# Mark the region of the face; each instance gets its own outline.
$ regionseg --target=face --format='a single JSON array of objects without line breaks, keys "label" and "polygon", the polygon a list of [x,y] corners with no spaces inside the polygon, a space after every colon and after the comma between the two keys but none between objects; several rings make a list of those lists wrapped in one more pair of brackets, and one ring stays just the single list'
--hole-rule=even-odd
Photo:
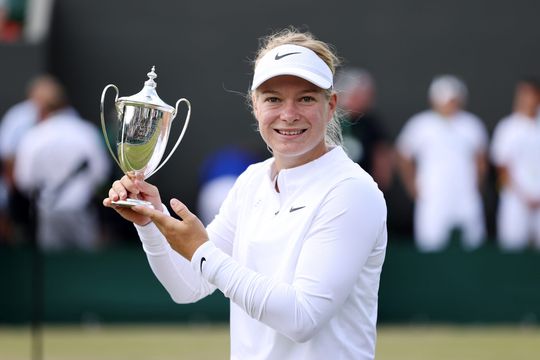
[{"label": "face", "polygon": [[432,101],[432,106],[435,111],[446,117],[450,117],[458,112],[462,109],[462,101],[457,98],[453,98],[449,100],[444,102],[440,102]]},{"label": "face", "polygon": [[366,86],[358,86],[353,88],[342,96],[340,95],[340,106],[346,111],[350,114],[354,116],[360,115],[368,111],[372,107],[374,100],[374,92],[372,87]]},{"label": "face", "polygon": [[537,89],[535,89],[532,85],[525,83],[519,83],[516,89],[516,93],[514,102],[516,110],[528,113],[535,114],[540,103],[540,95]]},{"label": "face", "polygon": [[294,76],[278,76],[265,81],[253,94],[253,104],[255,116],[258,122],[261,135],[263,139],[272,150],[278,169],[296,167],[316,159],[328,151],[325,141],[326,128],[334,113],[336,106],[336,94],[329,96],[324,90],[305,80]]}]

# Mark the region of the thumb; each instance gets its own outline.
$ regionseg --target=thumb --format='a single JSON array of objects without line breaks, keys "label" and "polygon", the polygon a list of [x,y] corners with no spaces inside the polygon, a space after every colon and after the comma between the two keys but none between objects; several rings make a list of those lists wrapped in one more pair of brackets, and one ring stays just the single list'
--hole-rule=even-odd
[{"label": "thumb", "polygon": [[171,207],[176,214],[184,221],[188,221],[195,217],[195,215],[189,211],[189,210],[186,205],[181,202],[177,199],[173,198],[170,202]]}]

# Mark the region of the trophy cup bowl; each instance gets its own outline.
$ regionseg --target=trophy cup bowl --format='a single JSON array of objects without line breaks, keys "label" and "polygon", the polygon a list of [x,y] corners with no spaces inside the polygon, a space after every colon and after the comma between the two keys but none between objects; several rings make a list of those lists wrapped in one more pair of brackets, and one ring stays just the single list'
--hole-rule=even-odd
[{"label": "trophy cup bowl", "polygon": [[[154,66],[147,75],[149,79],[145,82],[142,90],[137,94],[127,97],[119,97],[119,89],[113,84],[107,85],[102,92],[100,110],[102,130],[108,148],[113,158],[124,173],[131,178],[139,178],[145,180],[155,173],[168,161],[179,145],[188,126],[191,112],[190,102],[184,98],[179,99],[174,108],[161,100],[156,91],[157,83],[153,80],[157,77]],[[118,124],[118,131],[116,143],[117,156],[110,145],[105,122],[104,108],[105,94],[110,87],[116,90],[115,105]],[[167,145],[172,123],[178,112],[178,107],[182,101],[186,103],[188,109],[182,130],[174,146],[162,163],[161,161]],[[113,205],[124,206],[140,205],[151,206],[149,202],[136,199],[126,199],[128,200],[113,201]]]}]

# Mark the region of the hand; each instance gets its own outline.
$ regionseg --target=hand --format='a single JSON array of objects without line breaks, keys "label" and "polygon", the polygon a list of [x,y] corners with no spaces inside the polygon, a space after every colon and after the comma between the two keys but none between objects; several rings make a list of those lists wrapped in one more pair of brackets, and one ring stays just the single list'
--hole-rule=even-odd
[{"label": "hand", "polygon": [[112,201],[124,200],[130,198],[143,200],[151,202],[156,210],[161,211],[162,209],[162,204],[159,191],[156,187],[138,178],[131,178],[125,175],[121,179],[114,182],[109,192],[109,197],[103,200],[103,206],[114,208],[123,218],[138,225],[146,225],[151,221],[150,218],[134,211],[131,207],[116,206],[112,204]]},{"label": "hand", "polygon": [[164,214],[163,212],[143,206],[133,206],[132,211],[138,213],[140,216],[150,218],[165,237],[173,249],[188,260],[191,261],[192,256],[198,248],[208,240],[208,235],[204,226],[200,220],[195,215],[191,213],[185,205],[176,199],[172,199],[170,203],[172,210],[183,220],[178,220],[170,216]]}]

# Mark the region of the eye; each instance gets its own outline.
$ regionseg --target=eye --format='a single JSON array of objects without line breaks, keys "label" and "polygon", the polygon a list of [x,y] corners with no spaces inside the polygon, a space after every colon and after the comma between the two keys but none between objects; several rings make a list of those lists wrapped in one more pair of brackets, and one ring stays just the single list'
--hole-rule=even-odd
[{"label": "eye", "polygon": [[304,96],[300,98],[300,101],[304,103],[308,103],[316,101],[316,99],[312,96]]},{"label": "eye", "polygon": [[264,99],[264,102],[275,103],[279,102],[281,100],[277,97],[273,96],[269,96]]}]

